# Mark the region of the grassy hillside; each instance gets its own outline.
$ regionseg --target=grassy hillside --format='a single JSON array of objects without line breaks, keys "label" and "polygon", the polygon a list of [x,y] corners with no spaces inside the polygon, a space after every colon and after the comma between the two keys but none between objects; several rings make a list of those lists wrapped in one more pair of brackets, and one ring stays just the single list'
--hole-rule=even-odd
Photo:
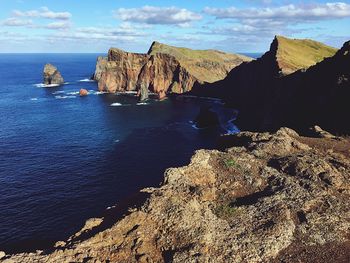
[{"label": "grassy hillside", "polygon": [[325,58],[333,56],[336,53],[337,49],[326,45],[322,43],[315,41],[307,39],[289,39],[285,37],[279,36],[275,36],[278,44],[277,53],[277,59],[278,63],[284,74],[289,74],[300,69],[307,68],[321,61]]},{"label": "grassy hillside", "polygon": [[242,55],[232,54],[227,53],[215,50],[194,50],[186,48],[169,46],[158,42],[153,42],[153,43],[148,52],[148,54],[152,55],[158,53],[165,53],[173,56],[180,61],[181,65],[185,67],[188,71],[198,79],[202,81],[209,82],[213,82],[225,78],[228,72],[243,62],[253,60],[250,58]]}]

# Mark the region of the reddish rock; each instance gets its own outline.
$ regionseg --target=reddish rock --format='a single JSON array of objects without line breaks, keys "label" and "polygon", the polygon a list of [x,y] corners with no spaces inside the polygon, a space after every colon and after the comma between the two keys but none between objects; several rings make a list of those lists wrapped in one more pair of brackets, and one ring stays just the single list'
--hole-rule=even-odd
[{"label": "reddish rock", "polygon": [[114,48],[109,49],[108,58],[99,57],[97,61],[96,70],[93,78],[98,81],[98,87],[100,91],[105,91],[109,92],[136,91],[143,89],[143,94],[147,94],[146,90],[156,93],[161,94],[163,99],[165,93],[182,93],[190,91],[196,83],[212,82],[218,80],[223,79],[232,68],[240,64],[244,61],[250,61],[251,59],[243,56],[212,50],[200,51],[173,47],[154,42],[147,54],[131,53]]},{"label": "reddish rock", "polygon": [[158,99],[161,100],[165,99],[166,97],[166,92],[163,90],[159,92],[158,95]]},{"label": "reddish rock", "polygon": [[81,96],[87,96],[89,94],[87,90],[85,89],[80,89],[79,94]]}]

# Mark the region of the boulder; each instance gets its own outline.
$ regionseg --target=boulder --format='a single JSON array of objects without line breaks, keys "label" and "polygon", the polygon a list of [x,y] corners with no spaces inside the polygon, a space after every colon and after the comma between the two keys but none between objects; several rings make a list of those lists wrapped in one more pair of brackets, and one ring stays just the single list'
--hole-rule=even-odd
[{"label": "boulder", "polygon": [[44,84],[49,85],[56,84],[60,85],[64,83],[64,80],[61,74],[56,67],[51,64],[46,64],[44,68],[43,76],[44,78]]},{"label": "boulder", "polygon": [[139,92],[138,90],[139,101],[142,101],[140,102],[147,100],[149,97],[149,92],[147,86],[143,85],[141,85]]},{"label": "boulder", "polygon": [[162,90],[158,92],[158,99],[161,100],[165,99],[166,97],[166,92],[163,90]]},{"label": "boulder", "polygon": [[210,107],[201,107],[199,114],[195,120],[196,127],[199,128],[203,128],[214,127],[219,125],[219,119],[217,113],[213,111]]},{"label": "boulder", "polygon": [[87,96],[89,94],[87,90],[85,89],[80,89],[79,94],[81,96]]}]

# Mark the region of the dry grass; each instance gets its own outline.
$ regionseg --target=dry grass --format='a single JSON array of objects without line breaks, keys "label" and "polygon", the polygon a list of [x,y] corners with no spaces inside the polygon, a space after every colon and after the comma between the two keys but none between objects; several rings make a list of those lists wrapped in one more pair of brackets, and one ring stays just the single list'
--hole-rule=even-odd
[{"label": "dry grass", "polygon": [[315,41],[307,39],[289,39],[281,36],[277,36],[277,39],[279,46],[277,53],[277,58],[280,64],[283,68],[284,73],[291,73],[297,70],[307,68],[321,61],[325,58],[333,56],[336,53],[337,49],[326,45],[322,43]]}]

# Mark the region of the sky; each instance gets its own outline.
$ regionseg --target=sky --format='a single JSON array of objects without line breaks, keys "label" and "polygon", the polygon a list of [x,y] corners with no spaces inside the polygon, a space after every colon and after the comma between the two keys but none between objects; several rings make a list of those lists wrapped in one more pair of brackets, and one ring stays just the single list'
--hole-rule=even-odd
[{"label": "sky", "polygon": [[106,53],[111,46],[134,52],[146,52],[153,40],[172,45],[200,49],[217,49],[229,52],[245,53],[252,52],[263,52],[267,50],[275,35],[282,35],[293,38],[310,38],[335,47],[341,47],[344,42],[350,39],[350,1],[330,1],[316,0],[312,1],[288,0],[243,0],[239,1],[231,0],[166,0],[160,1],[128,0],[0,0],[0,53]]}]

